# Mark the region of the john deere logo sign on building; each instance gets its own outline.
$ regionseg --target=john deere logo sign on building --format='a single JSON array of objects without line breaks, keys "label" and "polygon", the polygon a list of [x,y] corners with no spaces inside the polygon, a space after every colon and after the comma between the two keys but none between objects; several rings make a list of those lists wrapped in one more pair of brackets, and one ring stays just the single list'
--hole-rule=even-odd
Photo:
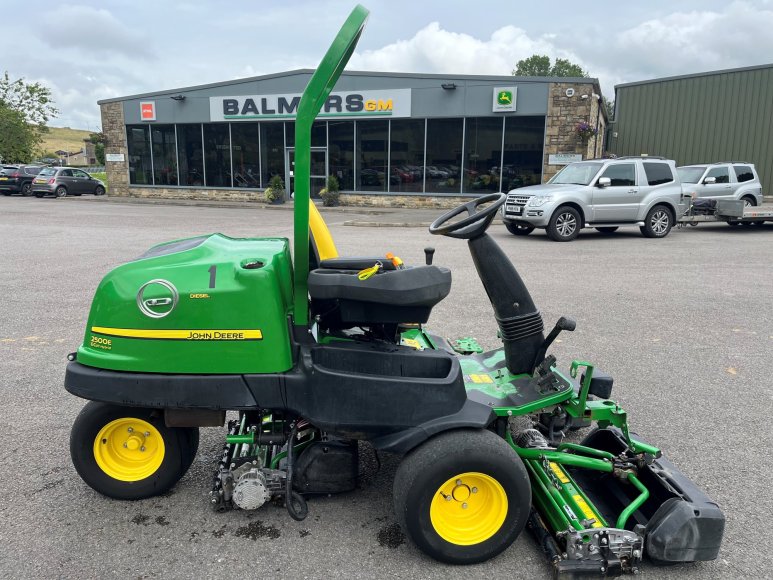
[{"label": "john deere logo sign on building", "polygon": [[[387,91],[332,92],[319,113],[318,118],[347,117],[369,117],[378,118],[411,117],[411,89],[396,89]],[[257,95],[218,97],[210,97],[210,121],[266,120],[294,118],[297,114],[301,94],[288,94],[286,95]]]},{"label": "john deere logo sign on building", "polygon": [[516,87],[494,87],[493,92],[493,112],[512,112],[516,111],[516,99],[517,91]]}]

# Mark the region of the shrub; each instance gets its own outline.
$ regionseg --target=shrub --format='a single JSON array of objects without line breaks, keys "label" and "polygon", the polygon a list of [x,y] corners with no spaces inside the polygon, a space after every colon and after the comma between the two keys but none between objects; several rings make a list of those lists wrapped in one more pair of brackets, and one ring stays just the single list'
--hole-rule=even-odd
[{"label": "shrub", "polygon": [[340,198],[340,186],[337,178],[333,175],[327,177],[326,187],[320,191],[320,197],[322,198],[324,206],[338,206]]},{"label": "shrub", "polygon": [[267,201],[272,202],[285,202],[285,186],[281,176],[275,175],[270,179],[269,186],[265,191]]}]

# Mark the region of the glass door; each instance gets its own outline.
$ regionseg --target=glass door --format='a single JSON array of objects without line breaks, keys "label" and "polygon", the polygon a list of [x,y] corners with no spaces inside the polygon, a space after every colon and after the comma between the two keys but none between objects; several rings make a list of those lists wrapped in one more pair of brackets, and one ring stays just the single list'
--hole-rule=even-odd
[{"label": "glass door", "polygon": [[[312,147],[311,152],[310,189],[311,198],[319,199],[319,193],[326,185],[328,171],[327,162],[327,148],[321,147]],[[288,194],[294,193],[294,182],[295,152],[295,148],[287,148],[285,161],[286,173],[286,187]]]}]

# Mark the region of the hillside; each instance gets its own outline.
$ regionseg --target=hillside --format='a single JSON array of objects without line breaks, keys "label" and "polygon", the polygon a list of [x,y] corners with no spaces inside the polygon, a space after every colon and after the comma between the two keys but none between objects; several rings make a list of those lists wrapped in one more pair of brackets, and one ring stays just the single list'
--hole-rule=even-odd
[{"label": "hillside", "polygon": [[48,133],[44,135],[41,147],[45,152],[53,152],[61,149],[71,152],[75,152],[81,150],[83,146],[83,140],[89,137],[91,131],[85,130],[72,129],[68,127],[62,128],[50,127]]}]

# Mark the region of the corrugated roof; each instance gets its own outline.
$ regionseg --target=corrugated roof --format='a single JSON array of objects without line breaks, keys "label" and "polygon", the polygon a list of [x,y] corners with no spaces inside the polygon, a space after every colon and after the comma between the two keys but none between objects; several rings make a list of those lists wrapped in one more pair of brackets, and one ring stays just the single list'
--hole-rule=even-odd
[{"label": "corrugated roof", "polygon": [[726,69],[696,73],[681,75],[659,78],[648,80],[626,83],[615,85],[615,89],[657,83],[666,82],[684,79],[732,73],[743,72],[765,69],[773,67],[773,63],[768,64],[758,65],[730,69]]},{"label": "corrugated roof", "polygon": [[[448,80],[475,80],[496,82],[541,83],[548,83],[555,82],[599,85],[598,79],[589,77],[521,77],[509,75],[498,76],[482,75],[408,73],[361,71],[344,71],[341,76],[364,76],[402,78],[428,78]],[[243,84],[252,82],[313,73],[315,69],[297,69],[289,71],[258,76],[241,78],[227,81],[171,89],[100,100],[96,104],[116,102],[140,98],[147,98],[210,88]]]}]

